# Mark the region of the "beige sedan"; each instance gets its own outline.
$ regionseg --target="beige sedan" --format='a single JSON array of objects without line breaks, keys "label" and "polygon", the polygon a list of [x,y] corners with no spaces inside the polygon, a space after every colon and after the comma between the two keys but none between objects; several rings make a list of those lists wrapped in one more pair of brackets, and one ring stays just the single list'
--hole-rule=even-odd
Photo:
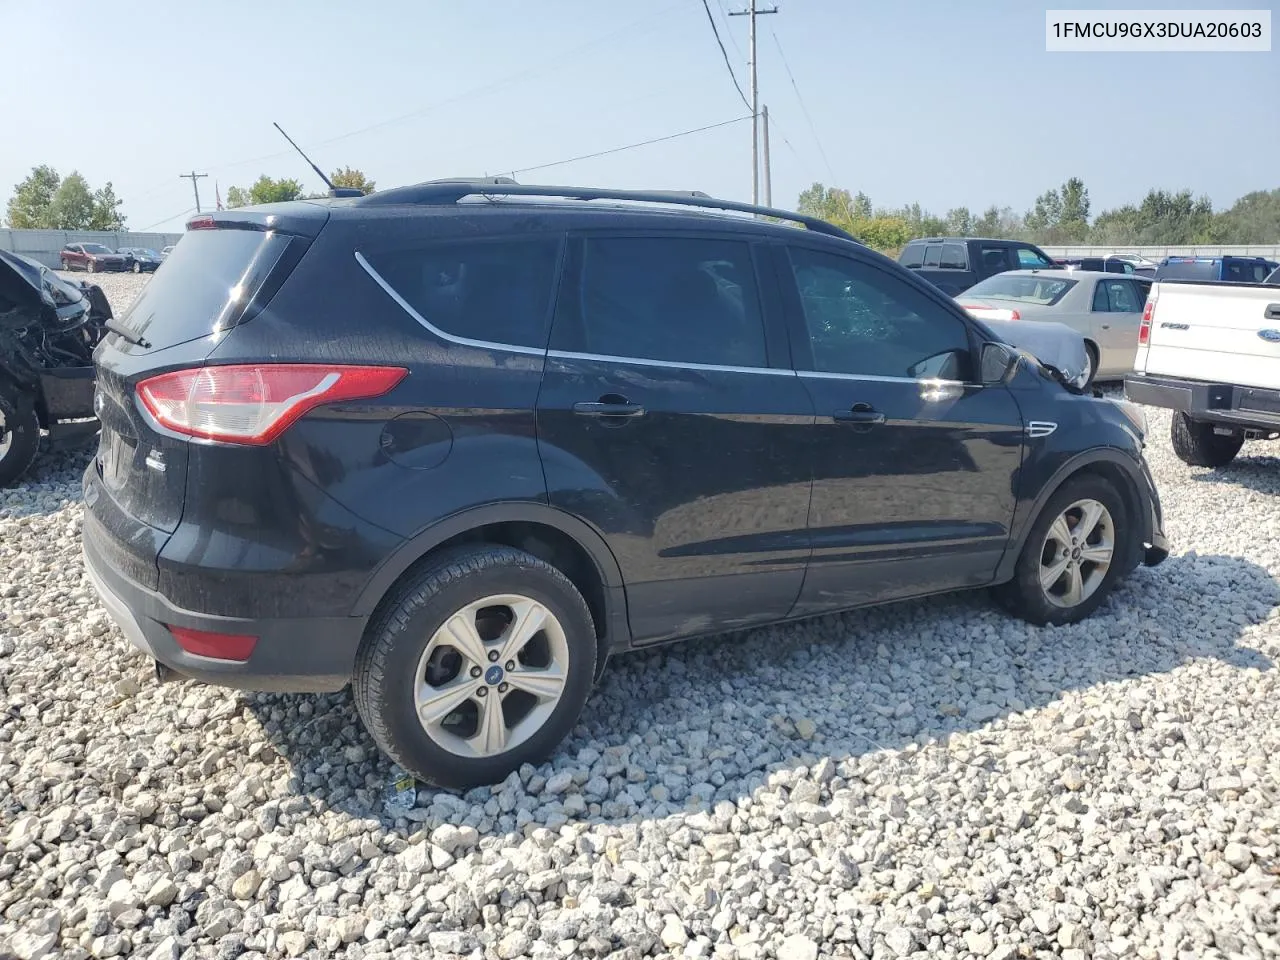
[{"label": "beige sedan", "polygon": [[1141,276],[1068,269],[1008,271],[988,278],[956,296],[957,302],[977,319],[1059,322],[1075,330],[1084,338],[1089,357],[1090,371],[1087,380],[1116,380],[1133,370],[1140,322],[1152,281]]}]

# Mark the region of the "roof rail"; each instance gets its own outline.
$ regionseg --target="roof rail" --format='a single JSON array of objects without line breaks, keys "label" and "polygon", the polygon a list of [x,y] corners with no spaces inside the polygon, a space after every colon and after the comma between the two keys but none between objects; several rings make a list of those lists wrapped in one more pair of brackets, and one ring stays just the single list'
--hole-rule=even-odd
[{"label": "roof rail", "polygon": [[714,198],[700,191],[653,191],[534,185],[522,185],[509,178],[436,180],[374,193],[353,201],[360,205],[421,204],[451,205],[466,197],[482,195],[544,197],[583,200],[617,200],[666,204],[749,213],[797,223],[817,233],[859,242],[847,232],[822,219],[784,210],[741,202]]}]

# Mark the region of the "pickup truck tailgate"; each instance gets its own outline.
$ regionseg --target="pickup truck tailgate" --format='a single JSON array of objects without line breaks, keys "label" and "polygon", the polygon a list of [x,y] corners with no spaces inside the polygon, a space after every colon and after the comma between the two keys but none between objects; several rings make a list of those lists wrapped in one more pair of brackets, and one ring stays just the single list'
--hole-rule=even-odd
[{"label": "pickup truck tailgate", "polygon": [[1148,347],[1139,350],[1136,369],[1143,373],[1274,389],[1280,387],[1280,287],[1253,284],[1193,283],[1164,282],[1153,287]]}]

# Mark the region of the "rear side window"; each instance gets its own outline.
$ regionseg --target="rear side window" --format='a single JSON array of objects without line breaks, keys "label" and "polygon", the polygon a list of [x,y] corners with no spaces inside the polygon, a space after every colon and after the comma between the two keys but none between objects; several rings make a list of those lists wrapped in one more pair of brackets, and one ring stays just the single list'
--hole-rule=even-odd
[{"label": "rear side window", "polygon": [[123,327],[151,342],[157,348],[181,343],[234,326],[291,241],[287,235],[238,228],[188,231],[166,260],[164,270],[157,273],[118,321]]},{"label": "rear side window", "polygon": [[512,240],[455,241],[365,255],[382,280],[431,324],[451,335],[472,340],[527,347],[545,348],[551,299],[558,273],[560,239],[547,237]]},{"label": "rear side window", "polygon": [[899,262],[905,267],[910,268],[918,268],[922,266],[923,260],[924,245],[913,243],[907,245],[902,252]]},{"label": "rear side window", "polygon": [[1266,278],[1266,265],[1245,261],[1229,261],[1224,265],[1223,274],[1223,280],[1237,282],[1261,282]]},{"label": "rear side window", "polygon": [[939,267],[943,269],[950,269],[965,270],[968,266],[965,245],[956,243],[944,243],[941,248]]},{"label": "rear side window", "polygon": [[1001,272],[1008,268],[1008,262],[1006,248],[997,246],[981,246],[980,253],[982,268],[988,273]]},{"label": "rear side window", "polygon": [[581,241],[579,270],[572,290],[562,297],[552,344],[557,349],[623,358],[729,366],[767,367],[764,331],[750,247],[745,242],[717,239],[661,237],[587,237]]}]

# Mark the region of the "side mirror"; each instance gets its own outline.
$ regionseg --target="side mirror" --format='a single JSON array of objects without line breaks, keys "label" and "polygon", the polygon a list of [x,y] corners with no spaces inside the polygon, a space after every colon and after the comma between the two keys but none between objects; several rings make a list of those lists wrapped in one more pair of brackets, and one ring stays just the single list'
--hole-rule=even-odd
[{"label": "side mirror", "polygon": [[1005,382],[1012,374],[1019,360],[1019,355],[1009,345],[998,342],[987,342],[982,345],[980,379],[983,385],[992,385]]}]

